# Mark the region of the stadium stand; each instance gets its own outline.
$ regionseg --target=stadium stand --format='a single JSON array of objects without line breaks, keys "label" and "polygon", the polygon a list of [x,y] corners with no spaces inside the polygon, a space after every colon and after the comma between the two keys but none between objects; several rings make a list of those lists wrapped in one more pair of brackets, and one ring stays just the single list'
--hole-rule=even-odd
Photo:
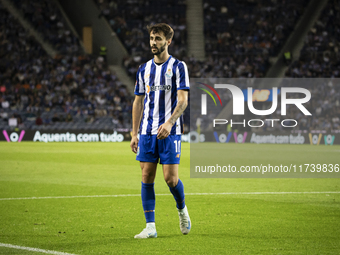
[{"label": "stadium stand", "polygon": [[286,74],[286,76],[298,78],[301,77],[308,77],[312,78],[319,77],[340,77],[339,67],[338,69],[339,61],[340,33],[337,27],[340,21],[339,1],[335,0],[336,1],[331,0],[322,12],[322,13],[319,19],[306,37],[304,47],[302,48],[300,58],[292,64]]},{"label": "stadium stand", "polygon": [[152,23],[158,23],[165,22],[172,26],[176,32],[171,46],[171,54],[175,57],[182,59],[186,54],[186,18],[186,8],[185,1],[181,0],[175,0],[149,1],[145,5],[145,1],[139,0],[124,1],[122,0],[115,1],[111,0],[96,0],[97,4],[101,11],[101,15],[105,17],[113,29],[119,37],[130,54],[131,56],[125,59],[123,64],[125,67],[129,75],[134,78],[140,64],[141,64],[152,58],[148,42],[149,40],[149,36],[146,29],[146,26]]},{"label": "stadium stand", "polygon": [[[286,77],[301,78],[340,78],[339,67],[339,47],[340,33],[337,28],[340,23],[340,1],[336,0],[331,0],[324,9],[321,14],[319,19],[310,31],[305,39],[305,43],[301,51],[300,58],[291,65],[286,73]],[[307,88],[311,91],[313,97],[309,103],[312,107],[313,111],[313,116],[307,120],[300,116],[300,120],[304,125],[305,129],[334,131],[339,130],[340,124],[340,104],[339,100],[340,96],[340,89],[338,84],[333,82],[328,82],[321,85]]]},{"label": "stadium stand", "polygon": [[[242,63],[242,57],[256,55],[265,58],[269,55],[274,57],[281,49],[290,32],[301,15],[303,6],[307,5],[308,1],[286,1],[280,4],[275,1],[227,1],[210,1],[204,5],[205,13],[205,31],[207,43],[207,53],[215,53],[221,59],[228,55],[223,52],[233,52],[229,55],[234,58],[241,56],[238,63]],[[285,77],[302,78],[300,77],[313,78],[339,77],[339,56],[338,52],[339,44],[339,34],[336,28],[339,23],[339,1],[330,1],[313,28],[308,35],[299,60],[293,63],[287,72]],[[311,101],[305,106],[312,112],[312,117],[306,117],[296,108],[290,106],[286,117],[295,119],[301,124],[293,129],[307,131],[334,131],[339,130],[340,105],[339,100],[339,86],[335,83],[320,83],[316,86],[312,85],[307,88],[313,95]],[[261,77],[267,69],[263,68],[261,72],[253,76],[246,72],[237,72],[235,76],[230,75],[218,76],[224,72],[216,73],[214,77]],[[282,125],[276,125],[272,128],[268,121],[263,128],[253,128],[252,131],[282,131]],[[280,110],[265,118],[281,119]],[[250,119],[257,117],[247,112],[246,118]],[[236,127],[240,130],[250,131],[250,128]],[[247,25],[248,20],[252,20],[249,29]],[[218,70],[218,60],[213,67]],[[233,9],[243,11],[233,13]],[[231,15],[231,21],[227,17],[227,13]],[[204,123],[201,129],[208,128]],[[238,43],[235,38],[239,39],[243,43]],[[252,43],[250,48],[247,49],[248,43]],[[264,108],[270,108],[271,102]],[[277,41],[270,41],[277,38],[281,38]],[[255,38],[257,43],[252,44]],[[253,33],[247,34],[247,30]],[[263,104],[257,107],[262,108]],[[270,48],[262,47],[266,45]],[[229,47],[220,47],[225,45]]]},{"label": "stadium stand", "polygon": [[[232,50],[227,55],[226,52],[215,52],[208,57],[205,61],[199,61],[192,57],[186,55],[186,44],[185,5],[183,1],[161,1],[151,2],[146,7],[139,1],[131,1],[126,6],[125,2],[109,0],[97,0],[98,5],[102,13],[102,15],[106,17],[112,28],[119,36],[131,54],[131,57],[125,59],[123,64],[130,76],[134,78],[139,65],[152,57],[148,43],[148,35],[146,30],[146,26],[151,23],[166,22],[173,26],[176,32],[173,42],[170,48],[170,53],[174,56],[186,62],[190,73],[190,77],[247,77],[252,76],[259,77],[263,77],[269,65],[268,56],[250,54],[247,56],[234,54]],[[178,17],[163,13],[166,8],[160,8],[165,5],[171,5],[170,10],[177,10]],[[158,15],[150,15],[150,6],[157,10]],[[208,46],[210,42],[209,39],[207,44]],[[126,15],[131,13],[134,15]]]},{"label": "stadium stand", "polygon": [[215,0],[204,3],[204,28],[207,54],[219,59],[225,63],[225,75],[220,77],[264,77],[270,65],[269,57],[276,56],[293,29],[302,12],[307,0],[292,1],[286,1],[282,2],[265,0],[261,1],[244,0],[242,1],[226,1]]},{"label": "stadium stand", "polygon": [[[37,31],[44,35],[45,40],[54,46],[60,54],[55,58],[49,57],[38,43],[19,24],[4,8],[0,6],[1,45],[0,50],[0,93],[1,97],[0,128],[10,129],[8,119],[15,117],[18,128],[81,129],[110,129],[114,128],[129,129],[131,125],[132,98],[125,87],[108,67],[103,58],[84,54],[77,38],[71,31],[59,10],[53,1],[40,0],[13,0],[16,6]],[[96,0],[99,9],[131,55],[122,63],[133,80],[139,65],[152,57],[148,42],[148,34],[145,28],[149,23],[166,22],[175,28],[175,37],[169,50],[171,54],[187,63],[191,78],[228,77],[239,78],[264,77],[270,65],[269,59],[278,54],[302,13],[309,0],[288,0],[281,2],[270,0],[252,1],[254,0],[228,1],[213,0],[203,3],[206,50],[206,61],[199,61],[187,54],[186,2],[182,0],[145,1],[137,0]],[[308,35],[299,60],[291,64],[285,77],[339,77],[339,33],[337,26],[339,22],[339,0],[331,0]],[[308,106],[313,110],[313,119],[298,115],[300,111],[290,110],[288,116],[301,121],[303,130],[317,129],[332,130],[339,129],[339,89],[332,84],[325,84],[321,87],[310,87],[313,97]],[[266,126],[261,130],[280,131],[280,126],[272,128]],[[278,112],[269,118],[279,118]],[[184,120],[189,125],[188,117]]]},{"label": "stadium stand", "polygon": [[26,20],[32,23],[32,24],[37,31],[43,35],[45,40],[52,44],[60,54],[67,54],[71,53],[79,54],[83,53],[82,47],[80,46],[78,38],[74,35],[64,19],[60,11],[53,1],[25,0],[13,0],[14,3],[18,10],[20,10],[24,16]]},{"label": "stadium stand", "polygon": [[[177,38],[174,39],[175,45],[171,46],[170,50],[173,55],[183,60],[187,63],[191,77],[264,77],[270,65],[268,57],[276,55],[293,29],[303,10],[304,5],[308,2],[307,0],[289,1],[280,4],[275,1],[217,1],[204,2],[204,25],[207,59],[204,61],[199,61],[189,56],[180,53],[185,52],[178,49]],[[145,28],[151,21],[155,22],[172,21],[166,15],[160,19],[152,16],[142,15],[144,8],[137,8],[141,18],[138,22],[134,22],[135,17],[126,15],[117,15],[116,18],[122,18],[125,22],[127,30],[122,34],[130,34],[133,42],[143,43],[143,47],[139,47],[142,51],[136,50],[137,46],[132,48],[132,56],[124,61],[124,65],[131,76],[134,77],[138,66],[149,58],[151,54],[144,54],[149,51],[148,44],[145,44],[148,40]],[[119,7],[123,8],[122,4],[116,1],[109,1],[99,0],[97,1],[104,16],[107,17],[114,30],[120,35],[122,32],[114,26],[118,23],[113,21],[114,13],[118,13]],[[137,27],[140,35],[126,31],[131,31]],[[174,24],[175,28],[185,28],[185,25]],[[184,30],[181,30],[180,37],[185,38],[183,35]],[[185,14],[183,9],[183,23],[185,20]],[[185,45],[185,40],[180,40],[181,44]],[[130,48],[131,43],[125,43]],[[152,2],[150,5],[157,7]],[[147,23],[143,18],[147,17]],[[160,7],[158,11],[164,10]],[[144,38],[143,42],[140,41]]]},{"label": "stadium stand", "polygon": [[151,23],[167,22],[171,26],[178,32],[174,35],[172,49],[175,56],[182,56],[186,50],[186,22],[185,18],[186,8],[184,1],[177,0],[148,1],[147,5],[144,1],[138,0],[124,1],[120,0],[116,1],[110,0],[96,0],[97,3],[101,11],[101,15],[105,16],[112,28],[120,38],[131,55],[137,54],[142,55],[149,51],[149,45],[147,44],[149,37],[145,27]]},{"label": "stadium stand", "polygon": [[18,119],[17,127],[35,129],[39,128],[60,129],[96,129],[129,128],[131,119],[131,99],[126,88],[108,68],[102,57],[96,58],[92,56],[71,54],[58,56],[54,59],[48,56],[36,42],[2,6],[0,6],[1,48],[0,47],[1,61],[0,65],[1,73],[0,77],[1,115],[0,128],[7,129],[15,128],[8,125],[8,119],[13,117]]},{"label": "stadium stand", "polygon": [[213,0],[204,3],[205,32],[207,44],[206,47],[206,52],[228,53],[232,52],[236,55],[241,54],[252,55],[263,54],[276,55],[293,29],[297,21],[301,15],[305,6],[309,0],[290,0],[281,2],[268,0],[254,1],[250,0],[234,1],[229,1]]}]

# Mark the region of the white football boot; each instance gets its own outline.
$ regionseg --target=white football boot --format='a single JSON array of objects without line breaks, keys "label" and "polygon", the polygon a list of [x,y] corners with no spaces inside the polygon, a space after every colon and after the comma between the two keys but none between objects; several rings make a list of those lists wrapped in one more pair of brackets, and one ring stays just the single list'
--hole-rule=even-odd
[{"label": "white football boot", "polygon": [[180,227],[181,232],[185,235],[189,233],[191,229],[191,221],[188,213],[187,206],[186,206],[182,209],[177,209],[178,211]]},{"label": "white football boot", "polygon": [[157,236],[156,228],[154,224],[154,226],[150,226],[146,225],[148,226],[142,230],[142,232],[134,236],[134,238],[139,239],[152,238],[156,238]]}]

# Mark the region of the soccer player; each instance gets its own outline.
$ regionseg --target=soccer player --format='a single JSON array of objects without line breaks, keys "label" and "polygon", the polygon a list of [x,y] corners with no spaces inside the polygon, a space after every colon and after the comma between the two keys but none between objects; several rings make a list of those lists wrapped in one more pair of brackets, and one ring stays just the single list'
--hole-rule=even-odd
[{"label": "soccer player", "polygon": [[[168,25],[164,23],[160,23],[147,27],[150,37],[151,52],[155,57],[139,67],[136,77],[135,92],[135,99],[133,104],[132,119],[133,124],[132,137],[130,145],[133,152],[137,154],[136,160],[140,161],[140,165],[142,172],[142,184],[141,191],[142,203],[146,220],[146,228],[140,233],[134,236],[137,238],[153,238],[157,237],[155,222],[155,202],[154,181],[158,162],[162,165],[164,178],[176,202],[180,224],[180,229],[183,234],[188,234],[191,228],[191,223],[187,208],[185,204],[184,185],[178,177],[178,167],[180,162],[181,148],[181,135],[183,128],[183,124],[182,115],[188,104],[188,98],[189,82],[188,71],[185,63],[174,58],[168,52],[168,47],[171,43],[174,33],[173,29]],[[140,134],[139,141],[137,137],[138,129]]]}]

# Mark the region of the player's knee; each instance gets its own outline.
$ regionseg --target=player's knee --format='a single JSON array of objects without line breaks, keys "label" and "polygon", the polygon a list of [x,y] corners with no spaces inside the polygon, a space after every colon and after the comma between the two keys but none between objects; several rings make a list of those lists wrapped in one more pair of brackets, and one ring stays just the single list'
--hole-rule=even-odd
[{"label": "player's knee", "polygon": [[150,172],[145,172],[143,171],[142,177],[142,181],[145,183],[150,183],[154,182],[155,177],[154,173]]},{"label": "player's knee", "polygon": [[168,186],[173,188],[174,187],[177,185],[178,180],[174,177],[169,177],[171,178],[166,178],[165,180]]}]

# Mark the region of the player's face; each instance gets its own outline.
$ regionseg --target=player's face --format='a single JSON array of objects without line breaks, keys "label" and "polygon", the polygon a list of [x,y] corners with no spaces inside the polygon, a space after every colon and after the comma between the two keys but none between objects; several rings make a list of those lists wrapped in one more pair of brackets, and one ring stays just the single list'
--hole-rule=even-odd
[{"label": "player's face", "polygon": [[156,33],[152,32],[150,35],[150,41],[151,51],[153,55],[160,55],[166,48],[168,44],[168,43],[163,33]]}]

